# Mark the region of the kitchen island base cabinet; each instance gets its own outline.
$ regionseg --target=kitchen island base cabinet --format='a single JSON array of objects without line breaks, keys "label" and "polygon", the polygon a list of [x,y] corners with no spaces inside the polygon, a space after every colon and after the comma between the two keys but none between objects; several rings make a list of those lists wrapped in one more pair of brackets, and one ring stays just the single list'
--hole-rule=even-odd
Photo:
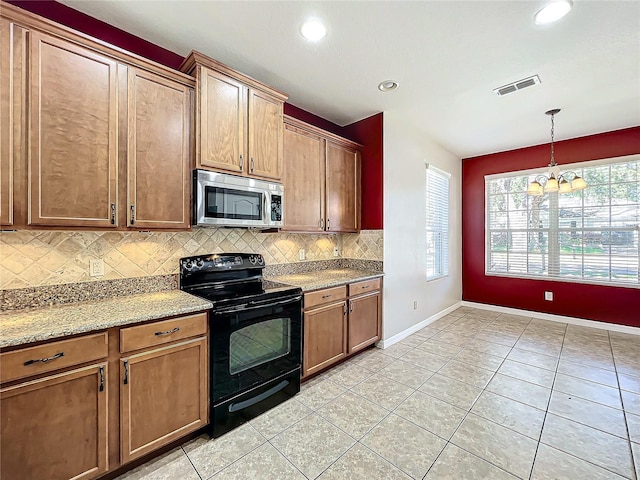
[{"label": "kitchen island base cabinet", "polygon": [[345,300],[309,310],[304,313],[304,345],[303,376],[307,376],[325,368],[346,356],[347,331],[346,327],[347,309]]},{"label": "kitchen island base cabinet", "polygon": [[2,479],[40,480],[93,479],[108,471],[107,450],[107,367],[106,362],[27,382],[0,390],[1,409],[0,460],[0,475]]}]

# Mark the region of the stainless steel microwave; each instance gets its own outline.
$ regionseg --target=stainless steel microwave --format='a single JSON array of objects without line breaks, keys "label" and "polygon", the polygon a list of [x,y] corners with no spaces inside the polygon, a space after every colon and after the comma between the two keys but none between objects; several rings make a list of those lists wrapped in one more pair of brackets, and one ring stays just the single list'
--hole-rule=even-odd
[{"label": "stainless steel microwave", "polygon": [[226,227],[251,227],[263,229],[278,228],[283,227],[283,204],[284,186],[279,183],[221,173],[202,170],[194,170],[194,225]]}]

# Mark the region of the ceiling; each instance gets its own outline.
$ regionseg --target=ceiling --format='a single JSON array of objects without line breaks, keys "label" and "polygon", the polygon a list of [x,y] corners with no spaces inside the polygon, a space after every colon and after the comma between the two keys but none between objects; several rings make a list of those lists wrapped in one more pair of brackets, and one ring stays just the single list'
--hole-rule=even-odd
[{"label": "ceiling", "polygon": [[[640,1],[574,0],[574,9],[558,23],[544,27],[535,25],[532,17],[545,1],[251,1],[59,0],[65,4],[184,56],[193,48],[289,94],[289,102],[343,126],[382,111],[403,116],[433,140],[462,158],[548,142],[550,123],[544,111],[557,107],[563,110],[556,118],[556,139],[564,139],[640,125]],[[328,30],[324,41],[312,44],[299,35],[300,24],[308,17],[322,18]],[[502,97],[495,96],[492,89],[534,74],[539,74],[542,84]],[[377,90],[379,81],[394,79],[401,85],[397,91],[384,93]]]}]

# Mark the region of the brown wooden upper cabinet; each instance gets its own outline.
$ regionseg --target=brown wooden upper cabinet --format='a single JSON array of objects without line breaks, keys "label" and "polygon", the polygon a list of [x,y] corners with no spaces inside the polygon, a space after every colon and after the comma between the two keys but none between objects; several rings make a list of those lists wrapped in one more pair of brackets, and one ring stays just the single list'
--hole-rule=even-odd
[{"label": "brown wooden upper cabinet", "polygon": [[284,211],[285,225],[283,230],[302,232],[356,232],[360,230],[360,145],[342,138],[285,115],[284,156],[284,174],[285,196]]},{"label": "brown wooden upper cabinet", "polygon": [[192,149],[192,103],[194,78],[128,53],[8,4],[2,3],[1,17],[0,128],[0,224],[20,228],[65,227],[69,228],[114,229],[139,228],[186,229],[190,227],[190,177]]},{"label": "brown wooden upper cabinet", "polygon": [[109,227],[116,225],[117,171],[118,162],[117,139],[117,63],[112,59],[72,43],[34,31],[29,37],[29,109],[29,225],[40,225]]},{"label": "brown wooden upper cabinet", "polygon": [[12,80],[11,76],[13,59],[12,26],[9,21],[0,18],[0,42],[1,46],[0,65],[0,225],[9,226],[13,224],[13,146],[10,140],[12,136],[12,125],[10,118],[13,96],[11,88]]},{"label": "brown wooden upper cabinet", "polygon": [[282,178],[283,162],[283,105],[288,96],[236,71],[225,65],[198,52],[193,51],[184,61],[181,70],[196,77],[196,146],[195,167],[240,175],[279,180]]},{"label": "brown wooden upper cabinet", "polygon": [[128,225],[143,228],[188,228],[190,224],[190,172],[189,143],[190,139],[189,124],[191,97],[191,88],[157,75],[130,67],[128,78],[128,156]]}]

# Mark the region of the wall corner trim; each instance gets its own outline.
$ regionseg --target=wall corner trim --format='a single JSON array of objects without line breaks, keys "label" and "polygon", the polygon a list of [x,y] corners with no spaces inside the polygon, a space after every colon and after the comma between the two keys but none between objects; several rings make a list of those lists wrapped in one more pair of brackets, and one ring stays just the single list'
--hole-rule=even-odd
[{"label": "wall corner trim", "polygon": [[640,328],[624,325],[597,321],[565,316],[545,313],[513,308],[479,303],[467,301],[462,301],[461,306],[493,311],[539,319],[552,321],[562,323],[606,330],[636,335],[640,335]]},{"label": "wall corner trim", "polygon": [[376,347],[383,349],[387,348],[425,327],[462,306],[462,302],[460,301],[420,322],[387,339],[384,339],[376,343]]}]

